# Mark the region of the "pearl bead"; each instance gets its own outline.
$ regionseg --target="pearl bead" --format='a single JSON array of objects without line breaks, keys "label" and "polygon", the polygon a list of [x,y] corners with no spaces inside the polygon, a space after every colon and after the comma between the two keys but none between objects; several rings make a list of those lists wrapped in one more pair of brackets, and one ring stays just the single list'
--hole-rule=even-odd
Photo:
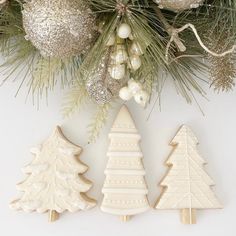
[{"label": "pearl bead", "polygon": [[128,57],[127,51],[122,49],[117,50],[115,53],[114,52],[111,56],[111,57],[114,61],[115,64],[121,64],[127,61]]},{"label": "pearl bead", "polygon": [[131,28],[128,24],[124,23],[122,23],[119,27],[117,31],[118,36],[123,39],[124,39],[128,38],[131,33]]},{"label": "pearl bead", "polygon": [[130,53],[136,55],[140,56],[141,54],[142,56],[143,52],[140,46],[137,42],[133,42],[130,49]]},{"label": "pearl bead", "polygon": [[118,65],[113,65],[110,69],[109,67],[109,72],[112,78],[118,80],[123,79],[125,77],[126,69],[124,64],[116,64]]},{"label": "pearl bead", "polygon": [[134,95],[142,90],[142,86],[141,84],[136,82],[135,80],[131,79],[130,79],[128,83],[128,87],[131,93]]},{"label": "pearl bead", "polygon": [[137,103],[143,107],[145,107],[149,99],[149,94],[145,91],[141,90],[141,91],[137,93],[134,97],[134,98],[136,102]]},{"label": "pearl bead", "polygon": [[139,69],[141,67],[142,63],[140,57],[136,55],[132,56],[131,56],[130,60],[131,66],[131,68],[135,71]]},{"label": "pearl bead", "polygon": [[116,36],[114,33],[112,33],[106,45],[109,46],[113,46],[115,44]]},{"label": "pearl bead", "polygon": [[133,96],[128,87],[123,87],[119,92],[119,96],[122,100],[126,101],[130,100]]}]

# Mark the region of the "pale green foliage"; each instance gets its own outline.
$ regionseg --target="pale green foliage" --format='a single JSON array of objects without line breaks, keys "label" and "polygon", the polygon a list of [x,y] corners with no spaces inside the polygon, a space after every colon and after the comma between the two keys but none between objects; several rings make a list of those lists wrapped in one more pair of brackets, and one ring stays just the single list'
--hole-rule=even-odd
[{"label": "pale green foliage", "polygon": [[75,80],[77,76],[77,70],[79,66],[80,60],[79,58],[75,57],[71,57],[66,59],[52,58],[45,58],[41,56],[40,56],[35,64],[32,74],[32,91],[38,91],[43,94],[43,91],[53,90],[54,86],[56,85],[58,80],[60,79],[61,84],[63,87],[72,82],[72,80]]},{"label": "pale green foliage", "polygon": [[108,117],[109,111],[111,107],[111,104],[106,104],[102,106],[98,106],[97,110],[92,122],[88,127],[89,135],[89,142],[95,142],[99,135],[101,129],[102,129],[106,122]]},{"label": "pale green foliage", "polygon": [[[63,115],[67,116],[71,114],[89,99],[86,89],[86,83],[99,65],[106,49],[106,45],[110,37],[121,23],[126,22],[131,26],[134,38],[139,44],[144,53],[141,57],[142,65],[140,69],[135,72],[130,71],[130,76],[141,83],[151,96],[155,91],[159,98],[165,80],[171,78],[178,92],[185,97],[187,102],[191,103],[196,92],[204,96],[204,92],[199,84],[200,81],[209,82],[207,78],[198,76],[206,73],[209,69],[206,62],[207,55],[200,45],[191,31],[187,30],[178,35],[187,48],[187,52],[180,52],[174,43],[171,45],[168,56],[173,63],[167,63],[165,55],[167,45],[171,37],[163,20],[157,13],[157,4],[152,0],[89,0],[90,6],[97,18],[101,33],[97,40],[87,55],[68,58],[68,59],[42,57],[37,49],[30,42],[25,40],[25,32],[23,28],[21,11],[23,6],[21,0],[10,0],[8,6],[0,12],[0,49],[6,61],[0,66],[0,72],[3,76],[2,84],[11,77],[20,78],[19,89],[24,85],[28,86],[28,93],[39,98],[47,96],[48,92],[54,89],[55,85],[60,84],[62,88],[72,85],[72,89],[66,97],[63,106]],[[178,28],[188,23],[194,24],[200,36],[205,43],[209,42],[212,49],[218,48],[219,41],[222,45],[222,36],[227,30],[227,37],[223,38],[223,44],[228,48],[235,44],[236,40],[236,2],[232,0],[206,0],[202,6],[196,9],[192,9],[177,13],[166,10],[160,10],[170,27]],[[90,127],[90,141],[94,141],[108,116],[110,103],[103,106],[99,106],[94,120]],[[235,63],[235,57],[228,63],[224,61],[226,67]],[[123,3],[127,11],[118,7],[117,2]],[[125,39],[125,44],[128,50],[131,41]],[[226,70],[218,74],[226,74]]]},{"label": "pale green foliage", "polygon": [[64,99],[64,101],[62,107],[62,111],[63,117],[68,117],[70,116],[76,111],[84,104],[85,104],[88,99],[88,95],[86,90],[83,86],[75,84],[73,87],[67,94]]},{"label": "pale green foliage", "polygon": [[1,34],[0,41],[1,52],[5,59],[5,61],[1,66],[1,71],[3,79],[2,84],[11,77],[16,78],[13,80],[21,79],[19,89],[24,85],[28,86],[28,93],[30,93],[37,98],[47,96],[49,91],[53,90],[53,89],[59,80],[62,88],[72,83],[72,79],[76,81],[77,71],[81,63],[81,57],[72,57],[64,59],[54,58],[46,58],[42,57],[37,49],[32,45],[30,41],[26,41],[24,37],[25,33],[22,24],[22,18],[21,11],[22,7],[20,2],[16,1],[10,1],[9,6],[5,8],[0,13],[0,30]]},{"label": "pale green foliage", "polygon": [[[205,72],[205,66],[200,59],[190,58],[182,58],[168,65],[165,60],[165,51],[166,45],[170,37],[166,32],[165,28],[159,20],[155,13],[156,4],[151,0],[120,0],[121,3],[127,4],[129,11],[119,17],[116,10],[117,4],[117,0],[90,0],[91,8],[98,16],[98,20],[105,22],[102,34],[83,62],[81,67],[78,72],[78,77],[74,76],[74,72],[78,69],[81,63],[74,63],[76,59],[71,57],[66,63],[60,59],[50,58],[42,58],[37,50],[28,42],[24,38],[25,33],[22,24],[21,8],[22,9],[21,1],[16,1],[12,0],[8,8],[2,12],[0,17],[1,45],[2,51],[7,58],[6,63],[2,66],[8,66],[5,72],[5,80],[15,73],[22,78],[21,86],[26,82],[32,92],[41,96],[54,88],[59,77],[63,87],[71,82],[70,78],[77,79],[83,82],[87,80],[95,68],[99,65],[106,43],[119,24],[124,21],[131,25],[135,38],[146,52],[142,59],[143,63],[141,69],[136,73],[132,75],[137,80],[141,81],[151,94],[153,87],[158,89],[162,86],[163,80],[159,80],[164,76],[157,76],[162,72],[167,75],[170,74],[180,93],[190,102],[191,98],[192,89],[202,94],[204,93],[197,82],[199,72]],[[236,7],[235,1],[229,0],[215,0],[213,1],[205,1],[206,4],[196,10],[188,10],[177,14],[170,11],[163,11],[163,13],[169,23],[175,27],[179,27],[186,23],[193,23],[196,27],[200,35],[205,34],[218,26],[219,22],[224,19],[224,26],[219,29],[222,33],[226,28],[232,30],[232,35],[227,39],[229,43],[235,43],[236,15],[235,11]],[[194,54],[205,58],[205,54],[190,31],[180,35],[188,49],[187,54]],[[177,52],[174,46],[170,49],[170,57],[175,57]],[[28,75],[33,75],[33,79],[27,79]]]},{"label": "pale green foliage", "polygon": [[[141,82],[150,94],[154,91],[153,87],[158,92],[163,85],[164,81],[162,78],[171,74],[171,76],[180,94],[181,94],[186,98],[187,102],[191,102],[192,98],[192,90],[194,90],[201,94],[205,94],[198,83],[199,79],[197,75],[204,71],[206,69],[201,60],[193,58],[181,58],[168,65],[165,56],[165,51],[167,43],[170,37],[166,32],[166,30],[159,20],[155,12],[156,4],[151,1],[119,1],[123,3],[128,3],[128,13],[118,17],[117,12],[113,10],[116,8],[117,0],[111,0],[106,1],[98,0],[91,0],[91,4],[94,8],[94,11],[101,14],[109,24],[105,24],[105,27],[100,39],[95,46],[95,51],[90,52],[89,69],[91,72],[96,67],[100,57],[109,38],[121,22],[126,22],[131,26],[134,38],[139,44],[141,48],[145,53],[142,57],[142,66],[138,71],[130,75],[132,77]],[[170,56],[171,58],[175,57],[176,49],[172,47],[170,51]],[[176,15],[168,11],[164,13],[168,20],[172,14],[172,18]],[[195,55],[197,50],[192,49],[187,52]],[[85,80],[90,76],[82,72],[82,76]],[[198,52],[199,56],[204,56],[202,51]],[[127,39],[126,43],[129,48],[129,42]],[[183,21],[183,16],[179,18]],[[91,59],[95,57],[95,62]]]}]

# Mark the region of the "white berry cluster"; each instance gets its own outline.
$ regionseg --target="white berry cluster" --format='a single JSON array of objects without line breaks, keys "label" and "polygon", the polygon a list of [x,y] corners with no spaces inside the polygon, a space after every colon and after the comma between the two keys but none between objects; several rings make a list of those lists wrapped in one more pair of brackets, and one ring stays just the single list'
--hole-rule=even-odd
[{"label": "white berry cluster", "polygon": [[[130,25],[126,23],[121,23],[118,28],[116,32],[111,35],[107,43],[107,46],[115,46],[113,51],[111,54],[111,62],[108,69],[110,76],[114,79],[118,80],[125,79],[128,74],[128,69],[131,73],[138,70],[142,65],[141,55],[143,55],[143,51],[138,43],[134,39]],[[142,89],[142,84],[138,83],[132,79],[128,81],[128,86],[121,89],[119,94],[121,99],[127,101],[134,97],[135,101],[140,105],[145,106],[150,96]],[[130,41],[130,44],[126,45],[124,40],[127,39]]]},{"label": "white berry cluster", "polygon": [[149,94],[145,91],[142,89],[142,85],[138,82],[137,83],[134,79],[130,79],[128,83],[128,86],[124,87],[120,90],[119,95],[122,100],[127,101],[133,98],[136,102],[137,103],[143,107],[145,107],[149,99]]},{"label": "white berry cluster", "polygon": [[[122,23],[118,28],[116,34],[114,32],[110,37],[108,43],[107,41],[107,46],[112,46],[116,44],[114,48],[114,50],[111,55],[111,64],[110,62],[109,72],[112,78],[118,80],[124,79],[126,75],[127,69],[134,71],[138,70],[141,66],[142,64],[141,59],[140,57],[143,53],[140,47],[137,43],[133,41],[133,38],[131,30],[131,28],[128,24],[124,23]],[[125,44],[124,39],[129,39],[134,42],[132,42],[131,46],[127,49],[127,48]]]}]

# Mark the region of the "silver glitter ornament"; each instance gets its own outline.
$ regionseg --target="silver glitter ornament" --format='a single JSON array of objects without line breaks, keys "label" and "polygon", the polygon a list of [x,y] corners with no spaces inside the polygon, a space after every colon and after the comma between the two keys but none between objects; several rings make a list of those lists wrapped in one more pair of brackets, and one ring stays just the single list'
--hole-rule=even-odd
[{"label": "silver glitter ornament", "polygon": [[26,39],[31,41],[34,46],[38,49],[43,56],[47,56],[63,58],[81,54],[88,50],[97,34],[95,30],[95,17],[84,0],[27,0],[25,4],[23,5],[24,9],[22,12],[23,18],[23,24],[26,34]]},{"label": "silver glitter ornament", "polygon": [[110,49],[107,49],[100,61],[99,66],[89,75],[89,79],[86,84],[87,91],[90,96],[97,104],[102,105],[103,105],[110,102],[113,98],[118,96],[119,92],[119,91],[124,85],[126,81],[124,79],[122,80],[114,80],[110,75],[108,71],[108,70],[110,63],[110,57],[111,53]]},{"label": "silver glitter ornament", "polygon": [[154,0],[158,5],[159,3],[159,8],[164,8],[169,9],[173,11],[181,11],[193,8],[196,8],[200,6],[200,4],[202,4],[204,0]]}]

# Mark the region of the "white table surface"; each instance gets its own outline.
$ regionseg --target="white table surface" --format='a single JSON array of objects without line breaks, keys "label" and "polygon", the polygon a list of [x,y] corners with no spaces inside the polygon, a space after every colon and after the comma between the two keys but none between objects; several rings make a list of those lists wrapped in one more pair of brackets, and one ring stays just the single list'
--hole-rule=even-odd
[{"label": "white table surface", "polygon": [[[42,102],[40,110],[32,106],[31,100],[25,103],[25,95],[26,89],[21,91],[17,98],[14,97],[18,84],[8,83],[0,89],[0,104],[1,110],[0,121],[0,185],[1,189],[0,196],[0,235],[9,236],[60,236],[64,235],[71,236],[81,235],[86,236],[102,236],[109,235],[136,236],[151,235],[170,236],[198,236],[202,235],[227,236],[232,236],[236,235],[236,145],[236,92],[218,95],[213,92],[209,92],[208,97],[210,101],[197,97],[206,116],[200,112],[196,104],[187,105],[183,98],[177,95],[172,85],[168,82],[162,94],[162,111],[156,106],[149,120],[147,120],[151,107],[144,111],[133,102],[127,103],[142,137],[142,149],[145,157],[144,162],[147,173],[146,178],[149,188],[149,203],[154,204],[160,193],[159,182],[168,169],[163,164],[172,148],[168,144],[180,125],[184,123],[192,127],[200,141],[199,150],[208,163],[206,170],[216,183],[215,192],[225,206],[224,210],[209,210],[197,211],[197,225],[187,226],[180,223],[178,211],[163,211],[151,210],[135,217],[128,223],[122,223],[117,217],[101,212],[99,208],[102,199],[101,188],[105,177],[103,173],[107,162],[106,152],[108,145],[107,136],[118,107],[111,112],[110,118],[96,143],[87,145],[87,129],[94,107],[90,106],[80,112],[75,114],[69,119],[63,120],[60,112],[63,94],[59,89],[49,96],[49,106]],[[64,132],[69,139],[83,147],[84,151],[80,158],[91,167],[85,176],[94,182],[94,186],[88,194],[98,200],[98,206],[87,212],[80,212],[73,214],[66,213],[61,216],[60,220],[52,224],[47,224],[47,215],[34,213],[30,214],[9,210],[8,203],[18,195],[14,185],[26,177],[21,173],[21,168],[33,159],[28,150],[43,141],[57,124],[62,125]]]}]

